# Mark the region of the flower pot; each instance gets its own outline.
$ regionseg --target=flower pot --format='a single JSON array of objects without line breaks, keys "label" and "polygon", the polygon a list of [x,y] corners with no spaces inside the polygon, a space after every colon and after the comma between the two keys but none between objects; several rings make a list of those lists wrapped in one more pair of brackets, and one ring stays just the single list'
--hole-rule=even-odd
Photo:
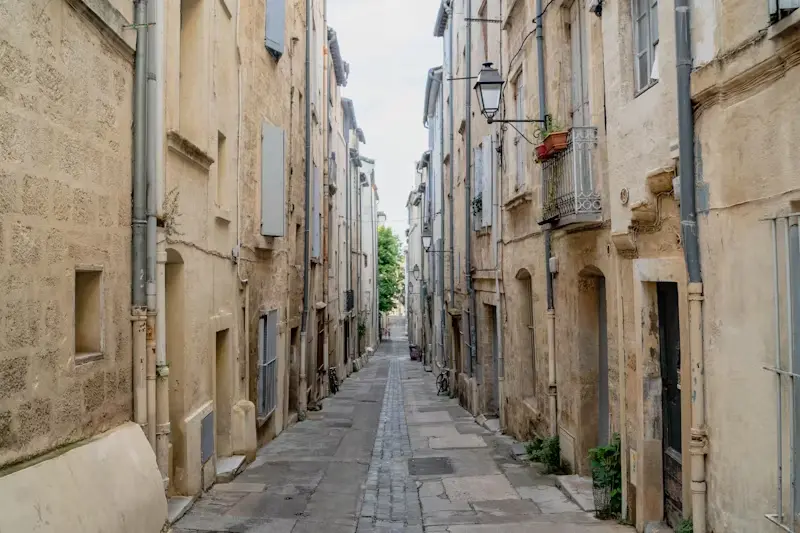
[{"label": "flower pot", "polygon": [[565,150],[568,146],[568,131],[557,131],[549,134],[544,138],[543,143],[549,153],[561,151]]},{"label": "flower pot", "polygon": [[536,146],[535,151],[536,149],[536,157],[538,161],[542,161],[547,159],[550,153],[550,151],[545,144],[541,144]]}]

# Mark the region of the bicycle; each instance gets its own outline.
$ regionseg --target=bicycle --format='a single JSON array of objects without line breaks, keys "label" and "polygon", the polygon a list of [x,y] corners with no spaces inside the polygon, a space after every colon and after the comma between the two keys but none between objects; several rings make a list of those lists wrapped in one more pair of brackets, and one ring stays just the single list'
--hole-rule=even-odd
[{"label": "bicycle", "polygon": [[339,383],[335,367],[331,367],[328,369],[329,387],[331,395],[335,395],[339,389]]},{"label": "bicycle", "polygon": [[437,368],[439,373],[436,378],[437,392],[437,396],[442,393],[449,394],[449,377],[450,369],[443,363],[439,361],[439,358],[444,356],[441,354],[434,358],[434,363]]}]

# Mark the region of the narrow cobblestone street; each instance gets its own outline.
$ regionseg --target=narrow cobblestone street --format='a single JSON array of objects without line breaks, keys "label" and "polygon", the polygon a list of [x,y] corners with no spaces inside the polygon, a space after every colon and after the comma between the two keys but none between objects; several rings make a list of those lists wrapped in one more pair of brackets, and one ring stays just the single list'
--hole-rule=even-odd
[{"label": "narrow cobblestone street", "polygon": [[453,400],[436,394],[433,375],[425,372],[419,362],[410,361],[402,322],[396,321],[391,336],[364,369],[345,380],[338,395],[326,400],[321,411],[309,413],[308,419],[293,426],[259,451],[257,459],[231,483],[214,485],[175,526],[173,533],[245,532],[260,533],[423,533],[531,532],[536,533],[610,533],[630,530],[610,522],[600,522],[566,498],[554,484],[553,477],[541,475],[534,467],[512,459],[510,438],[486,430]]}]

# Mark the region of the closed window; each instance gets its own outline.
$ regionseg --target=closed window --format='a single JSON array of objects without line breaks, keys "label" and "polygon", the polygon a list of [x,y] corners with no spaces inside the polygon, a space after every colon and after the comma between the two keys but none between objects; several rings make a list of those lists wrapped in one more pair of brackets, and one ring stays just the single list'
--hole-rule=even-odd
[{"label": "closed window", "polygon": [[277,377],[278,319],[278,310],[273,310],[259,319],[259,350],[258,373],[258,404],[257,409],[259,418],[263,419],[269,416],[275,411],[277,404]]},{"label": "closed window", "polygon": [[[522,188],[525,183],[525,140],[518,131],[514,139],[516,164],[516,180],[515,185],[516,189]],[[521,74],[516,79],[514,88],[515,112],[518,119],[525,119],[524,98],[524,89],[522,76]]]},{"label": "closed window", "polygon": [[656,58],[657,46],[659,41],[658,22],[658,0],[632,0],[632,14],[634,29],[634,44],[636,87],[636,92],[639,93],[654,84],[658,77],[658,68]]}]

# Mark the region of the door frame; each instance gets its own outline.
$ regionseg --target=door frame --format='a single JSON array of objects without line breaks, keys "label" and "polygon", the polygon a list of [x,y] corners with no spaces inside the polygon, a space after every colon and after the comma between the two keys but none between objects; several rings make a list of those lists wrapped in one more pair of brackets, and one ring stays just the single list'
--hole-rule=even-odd
[{"label": "door frame", "polygon": [[[690,369],[688,288],[684,261],[680,257],[659,259],[633,259],[633,295],[635,315],[636,363],[636,421],[630,463],[630,475],[623,471],[623,483],[629,482],[636,487],[636,528],[641,531],[648,523],[664,521],[663,433],[662,420],[660,345],[656,286],[656,282],[672,282],[677,283],[681,346],[681,382],[690,383]],[[682,449],[689,450],[691,415],[691,387],[684,387],[681,391],[681,415]],[[690,461],[684,460],[682,464],[682,489],[683,517],[691,516],[691,484]]]}]

